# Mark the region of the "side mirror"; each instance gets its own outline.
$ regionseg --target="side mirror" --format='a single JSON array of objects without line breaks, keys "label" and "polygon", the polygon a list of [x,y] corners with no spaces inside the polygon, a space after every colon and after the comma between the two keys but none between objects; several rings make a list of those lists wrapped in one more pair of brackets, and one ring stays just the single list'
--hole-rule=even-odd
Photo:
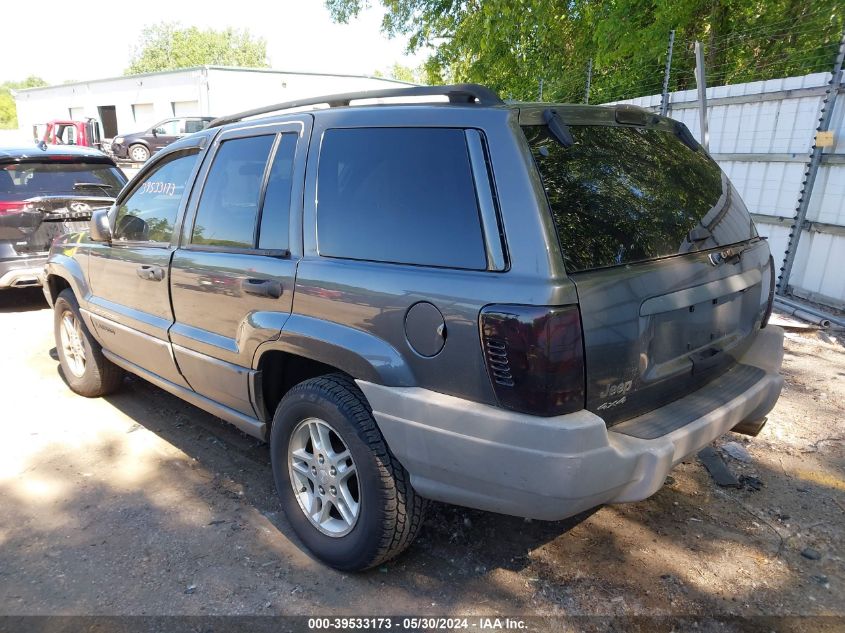
[{"label": "side mirror", "polygon": [[97,209],[93,211],[89,226],[90,237],[92,241],[101,242],[106,242],[111,244],[112,240],[112,232],[109,219],[109,213],[110,209],[105,208],[103,209]]},{"label": "side mirror", "polygon": [[164,135],[165,133],[165,129],[160,127],[158,128],[154,128],[152,132],[154,136],[158,136],[160,134]]}]

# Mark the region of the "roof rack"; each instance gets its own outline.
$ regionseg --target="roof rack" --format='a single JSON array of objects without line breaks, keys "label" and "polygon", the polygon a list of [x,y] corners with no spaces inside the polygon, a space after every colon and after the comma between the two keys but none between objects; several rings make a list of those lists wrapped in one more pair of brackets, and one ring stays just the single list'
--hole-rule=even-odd
[{"label": "roof rack", "polygon": [[326,104],[332,107],[349,106],[351,101],[369,99],[400,97],[447,96],[450,103],[475,104],[486,106],[504,105],[504,103],[496,93],[487,87],[475,84],[455,84],[436,86],[413,86],[405,88],[351,92],[303,99],[275,104],[216,118],[208,126],[209,128],[221,126],[254,116],[295,108],[312,105]]}]

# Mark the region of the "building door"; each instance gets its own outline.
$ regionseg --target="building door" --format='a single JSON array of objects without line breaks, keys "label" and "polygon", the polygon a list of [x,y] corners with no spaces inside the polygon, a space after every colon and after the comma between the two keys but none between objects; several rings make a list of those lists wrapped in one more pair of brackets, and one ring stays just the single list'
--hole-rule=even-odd
[{"label": "building door", "polygon": [[200,114],[198,101],[181,101],[171,102],[174,116],[178,117],[195,116]]},{"label": "building door", "polygon": [[133,115],[136,128],[140,130],[146,128],[155,123],[155,111],[153,103],[141,103],[137,104],[133,104],[132,107]]},{"label": "building door", "polygon": [[104,137],[109,138],[113,138],[118,134],[117,127],[116,111],[115,106],[110,105],[108,106],[98,106],[99,116],[102,126]]}]

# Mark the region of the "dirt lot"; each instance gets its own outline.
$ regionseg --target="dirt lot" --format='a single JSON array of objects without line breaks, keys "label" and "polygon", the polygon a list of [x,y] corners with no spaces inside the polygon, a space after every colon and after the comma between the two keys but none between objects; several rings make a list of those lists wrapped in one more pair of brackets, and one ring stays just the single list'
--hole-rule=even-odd
[{"label": "dirt lot", "polygon": [[716,443],[740,442],[751,456],[748,464],[726,456],[726,463],[744,481],[742,488],[717,488],[697,458],[679,465],[660,492],[645,502],[604,508],[564,522],[542,523],[435,504],[421,537],[404,557],[361,575],[339,574],[314,561],[299,545],[277,503],[271,479],[267,448],[222,422],[139,379],[128,379],[121,393],[100,401],[73,396],[57,373],[51,315],[37,290],[0,292],[3,410],[0,448],[0,614],[448,614],[845,615],[845,421],[845,355],[836,340],[790,334],[785,360],[786,390],[760,437],[729,436]]}]

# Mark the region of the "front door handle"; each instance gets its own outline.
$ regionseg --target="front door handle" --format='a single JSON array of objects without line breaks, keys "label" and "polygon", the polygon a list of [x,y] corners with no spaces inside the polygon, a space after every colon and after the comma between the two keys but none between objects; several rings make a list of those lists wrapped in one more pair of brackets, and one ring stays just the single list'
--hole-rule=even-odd
[{"label": "front door handle", "polygon": [[242,281],[241,286],[244,292],[255,295],[276,298],[281,297],[283,290],[281,283],[279,281],[271,279],[268,280],[262,279],[247,278]]},{"label": "front door handle", "polygon": [[148,265],[142,265],[135,269],[138,276],[143,279],[153,281],[161,281],[164,277],[164,269],[158,266]]}]

